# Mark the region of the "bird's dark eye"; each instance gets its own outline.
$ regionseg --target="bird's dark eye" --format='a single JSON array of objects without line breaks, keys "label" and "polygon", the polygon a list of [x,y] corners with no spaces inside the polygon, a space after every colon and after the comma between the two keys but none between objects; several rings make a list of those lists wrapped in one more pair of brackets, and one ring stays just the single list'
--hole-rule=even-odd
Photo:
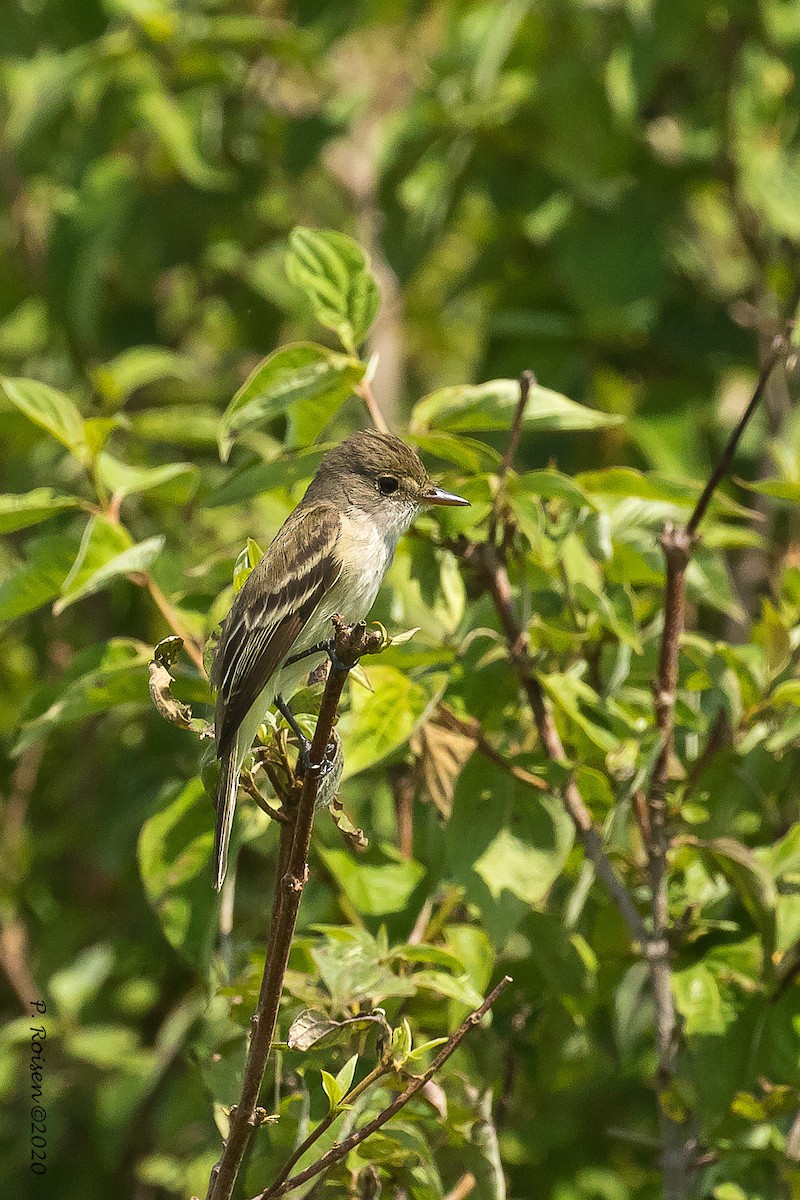
[{"label": "bird's dark eye", "polygon": [[389,475],[381,475],[377,477],[378,488],[382,495],[390,495],[397,491],[399,484],[397,477]]}]

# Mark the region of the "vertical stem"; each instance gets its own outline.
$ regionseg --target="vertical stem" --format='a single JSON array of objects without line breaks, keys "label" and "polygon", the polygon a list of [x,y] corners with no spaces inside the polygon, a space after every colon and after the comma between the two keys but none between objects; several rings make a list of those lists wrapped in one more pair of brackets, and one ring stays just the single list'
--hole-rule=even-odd
[{"label": "vertical stem", "polygon": [[413,857],[413,809],[415,790],[412,770],[406,763],[390,771],[390,781],[396,816],[398,837],[398,847],[403,857],[408,858]]},{"label": "vertical stem", "polygon": [[[284,980],[302,894],[308,875],[307,863],[314,814],[321,776],[320,770],[311,768],[304,773],[301,795],[292,821],[282,826],[278,868],[264,971],[256,1010],[251,1020],[251,1035],[239,1103],[231,1110],[229,1132],[219,1160],[211,1172],[206,1200],[230,1200],[241,1164],[253,1133],[261,1121],[258,1099],[273,1041]],[[310,750],[311,764],[324,764],[339,702],[349,671],[361,655],[380,649],[380,635],[366,632],[364,624],[348,629],[334,618],[336,656],[341,666],[332,666],[328,676]]]},{"label": "vertical stem", "polygon": [[671,968],[667,936],[669,928],[668,893],[668,855],[670,840],[666,806],[666,788],[674,742],[675,708],[678,682],[680,641],[685,623],[685,579],[694,539],[690,531],[667,524],[660,539],[666,566],[664,621],[657,675],[653,688],[655,717],[661,743],[646,799],[649,833],[646,843],[650,876],[653,941],[648,961],[656,1015],[656,1035],[658,1056],[657,1087],[662,1166],[665,1200],[683,1200],[687,1193],[688,1179],[687,1128],[685,1122],[670,1116],[669,1092],[676,1074],[679,1041],[676,1009],[671,984]]}]

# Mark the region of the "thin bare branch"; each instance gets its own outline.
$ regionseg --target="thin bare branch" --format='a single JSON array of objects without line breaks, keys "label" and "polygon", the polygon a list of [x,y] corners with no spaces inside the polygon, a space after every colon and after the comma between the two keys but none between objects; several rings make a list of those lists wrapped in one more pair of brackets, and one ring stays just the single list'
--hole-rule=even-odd
[{"label": "thin bare branch", "polygon": [[514,465],[522,430],[525,408],[527,404],[531,387],[536,385],[536,377],[532,371],[526,369],[519,378],[519,395],[510,431],[509,438],[501,463],[498,479],[488,523],[487,541],[496,542],[497,530],[502,518],[506,491],[507,478]]},{"label": "thin bare branch", "polygon": [[466,1172],[451,1191],[446,1195],[445,1200],[464,1200],[473,1193],[477,1183],[476,1177],[470,1172]]},{"label": "thin bare branch", "polygon": [[[511,588],[506,568],[496,547],[488,543],[470,543],[464,550],[464,560],[477,570],[492,598],[508,645],[510,658],[526,694],[545,753],[553,762],[564,762],[566,754],[540,684],[536,678],[527,651],[526,640],[515,610]],[[633,940],[646,951],[651,941],[651,937],[629,891],[616,872],[604,848],[602,838],[574,780],[570,779],[562,789],[561,797],[586,855],[624,918]]]},{"label": "thin bare branch", "polygon": [[695,537],[698,528],[719,485],[729,474],[738,445],[751,419],[763,398],[773,371],[779,362],[786,359],[792,325],[788,325],[785,330],[774,339],[771,351],[764,363],[752,395],[737,425],[731,434],[723,452],[702,493],[686,525],[685,533],[691,540]]},{"label": "thin bare branch", "polygon": [[459,718],[447,705],[439,704],[437,711],[437,720],[446,727],[454,730],[473,740],[477,749],[483,756],[522,783],[538,791],[550,791],[550,785],[543,779],[508,759],[489,742],[477,718],[466,720]]},{"label": "thin bare branch", "polygon": [[197,667],[201,674],[205,679],[206,673],[203,657],[202,649],[188,631],[176,609],[168,600],[157,583],[149,572],[140,572],[132,576],[134,581],[145,587],[173,633],[182,639],[187,653]]},{"label": "thin bare branch", "polygon": [[373,392],[369,381],[365,378],[353,389],[363,402],[374,426],[379,432],[386,433],[390,432]]},{"label": "thin bare branch", "polygon": [[314,1163],[303,1171],[288,1179],[277,1189],[269,1189],[258,1194],[253,1200],[271,1200],[302,1185],[344,1158],[355,1148],[384,1125],[408,1103],[441,1068],[452,1055],[472,1028],[478,1025],[488,1011],[511,981],[510,976],[504,976],[479,1007],[466,1018],[451,1036],[425,1072],[411,1080],[403,1091],[384,1110],[358,1130],[332,1147]]},{"label": "thin bare branch", "polygon": [[667,523],[660,538],[666,573],[663,626],[657,675],[653,686],[655,721],[661,744],[646,796],[641,823],[649,865],[653,941],[649,961],[656,1016],[660,1137],[665,1200],[683,1200],[687,1193],[690,1152],[687,1122],[672,1118],[667,1097],[676,1075],[681,1035],[671,983],[672,970],[669,953],[668,860],[670,838],[666,798],[670,764],[674,750],[675,710],[678,684],[680,644],[685,624],[685,591],[686,575],[699,528],[716,491],[730,471],[739,442],[763,398],[775,367],[787,356],[791,324],[775,339],[750,399],[684,528]]},{"label": "thin bare branch", "polygon": [[509,472],[513,468],[521,434],[524,415],[531,387],[536,385],[536,376],[532,370],[524,370],[519,379],[519,396],[506,449],[501,463],[500,478],[502,484]]}]

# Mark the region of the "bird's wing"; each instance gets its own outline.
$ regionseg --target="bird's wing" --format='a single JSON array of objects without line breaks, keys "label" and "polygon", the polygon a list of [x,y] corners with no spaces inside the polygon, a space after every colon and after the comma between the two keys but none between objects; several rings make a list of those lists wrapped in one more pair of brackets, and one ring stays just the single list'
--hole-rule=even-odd
[{"label": "bird's wing", "polygon": [[277,669],[288,655],[300,632],[341,572],[341,562],[336,550],[340,527],[339,513],[334,505],[324,502],[300,507],[291,514],[235,599],[224,626],[213,664],[211,681],[217,692],[216,729],[217,753],[221,757],[230,746],[242,721]]}]

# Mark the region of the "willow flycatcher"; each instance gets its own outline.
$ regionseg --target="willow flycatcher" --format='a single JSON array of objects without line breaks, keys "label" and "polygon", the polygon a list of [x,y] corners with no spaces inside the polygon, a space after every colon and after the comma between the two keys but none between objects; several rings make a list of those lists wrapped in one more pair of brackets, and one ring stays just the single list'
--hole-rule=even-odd
[{"label": "willow flycatcher", "polygon": [[350,624],[362,620],[371,608],[400,538],[422,505],[466,505],[470,502],[435,486],[415,451],[393,436],[375,432],[358,432],[325,455],[299,506],[289,516],[235,598],[216,648],[211,681],[217,693],[215,726],[217,754],[222,764],[218,788],[213,881],[218,891],[224,880],[240,772],[258,729],[273,701],[293,728],[306,755],[308,748],[286,702],[305,677],[325,659],[324,639],[330,634],[330,618],[337,612]]}]

